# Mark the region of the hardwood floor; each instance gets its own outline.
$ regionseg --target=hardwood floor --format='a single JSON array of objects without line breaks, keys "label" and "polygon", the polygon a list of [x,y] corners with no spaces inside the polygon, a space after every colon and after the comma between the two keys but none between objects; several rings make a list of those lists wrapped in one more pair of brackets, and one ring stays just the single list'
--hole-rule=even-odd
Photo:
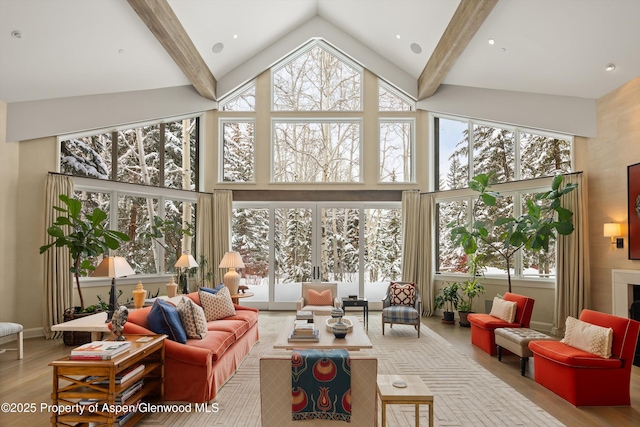
[{"label": "hardwood floor", "polygon": [[[613,426],[622,427],[640,425],[640,367],[633,367],[631,383],[631,407],[596,407],[576,408],[532,380],[533,361],[530,359],[525,378],[520,375],[519,360],[516,356],[511,355],[503,357],[502,363],[470,344],[470,329],[457,326],[441,324],[440,317],[423,319],[423,324],[435,331],[446,339],[462,353],[470,357],[563,423],[568,426],[593,427]],[[34,413],[8,413],[0,410],[0,426],[11,426],[18,425],[41,426],[50,424],[50,413],[40,405],[47,405],[51,403],[52,381],[52,368],[48,365],[50,361],[69,355],[71,348],[63,344],[62,339],[50,341],[43,338],[25,339],[24,346],[24,359],[20,361],[16,360],[15,352],[6,352],[0,355],[0,403],[36,403],[36,408]],[[379,315],[375,312],[370,312],[371,321],[376,321]]]},{"label": "hardwood floor", "polygon": [[472,345],[470,341],[470,328],[464,328],[457,325],[447,325],[442,323],[440,315],[429,318],[423,318],[423,324],[442,336],[462,353],[470,357],[533,402],[552,415],[561,422],[570,427],[602,427],[606,426],[617,427],[631,427],[640,425],[640,367],[634,366],[632,370],[631,383],[631,406],[625,407],[585,407],[577,408],[572,405],[537,383],[533,379],[533,358],[530,358],[524,378],[520,373],[520,359],[514,355],[504,356],[501,362],[478,348]]}]

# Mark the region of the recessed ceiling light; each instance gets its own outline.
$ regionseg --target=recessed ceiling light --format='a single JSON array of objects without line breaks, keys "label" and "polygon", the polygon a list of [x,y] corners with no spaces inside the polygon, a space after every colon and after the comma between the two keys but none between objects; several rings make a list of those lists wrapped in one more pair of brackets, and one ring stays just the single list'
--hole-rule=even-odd
[{"label": "recessed ceiling light", "polygon": [[507,51],[507,49],[503,47],[502,49],[501,47],[501,51],[506,53]]},{"label": "recessed ceiling light", "polygon": [[20,39],[22,38],[22,34],[21,31],[17,30],[15,30],[11,32],[11,35],[13,38]]},{"label": "recessed ceiling light", "polygon": [[615,70],[616,67],[615,64],[611,63],[607,65],[605,69],[607,70],[605,71],[611,71]]},{"label": "recessed ceiling light", "polygon": [[411,51],[416,54],[420,54],[422,51],[422,49],[420,45],[416,43],[412,43],[410,46]]},{"label": "recessed ceiling light", "polygon": [[234,34],[233,37],[235,39],[239,38],[238,37],[238,34]]},{"label": "recessed ceiling light", "polygon": [[120,54],[124,54],[125,50],[123,49],[119,49],[118,52]]},{"label": "recessed ceiling light", "polygon": [[495,44],[495,40],[493,38],[489,38],[491,39],[488,39],[488,43],[491,45]]},{"label": "recessed ceiling light", "polygon": [[212,48],[213,53],[220,53],[224,48],[224,47],[223,43],[219,43],[221,42],[214,44],[214,46]]},{"label": "recessed ceiling light", "polygon": [[400,39],[401,38],[400,34],[396,34],[396,39]]}]

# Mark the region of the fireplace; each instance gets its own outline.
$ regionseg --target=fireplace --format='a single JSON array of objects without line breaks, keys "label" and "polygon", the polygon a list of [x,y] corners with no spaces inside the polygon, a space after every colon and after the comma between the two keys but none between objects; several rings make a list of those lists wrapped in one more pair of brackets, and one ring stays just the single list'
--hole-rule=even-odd
[{"label": "fireplace", "polygon": [[[634,319],[640,321],[640,270],[612,270],[612,314],[622,317]],[[636,348],[636,352],[633,365],[640,366],[640,340]]]}]

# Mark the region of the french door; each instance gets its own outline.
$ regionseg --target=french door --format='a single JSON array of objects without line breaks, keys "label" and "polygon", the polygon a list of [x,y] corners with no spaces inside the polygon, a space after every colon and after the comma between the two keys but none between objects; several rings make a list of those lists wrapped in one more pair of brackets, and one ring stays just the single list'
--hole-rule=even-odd
[{"label": "french door", "polygon": [[255,296],[242,302],[256,302],[260,308],[277,309],[293,309],[301,294],[301,283],[306,282],[337,282],[339,296],[358,295],[381,300],[389,280],[399,280],[393,272],[399,270],[400,254],[399,204],[372,206],[361,203],[271,203],[267,206],[253,203],[239,203],[234,206],[233,235],[233,249],[241,252],[244,262],[243,280]]}]

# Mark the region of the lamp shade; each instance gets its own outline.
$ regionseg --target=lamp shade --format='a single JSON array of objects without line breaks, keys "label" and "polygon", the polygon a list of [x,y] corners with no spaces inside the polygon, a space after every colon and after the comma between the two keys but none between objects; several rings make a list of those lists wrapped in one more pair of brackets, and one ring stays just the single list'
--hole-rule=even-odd
[{"label": "lamp shade", "polygon": [[241,257],[238,252],[227,252],[223,257],[219,266],[219,268],[243,268],[245,267]]},{"label": "lamp shade", "polygon": [[116,256],[112,257],[105,257],[102,261],[96,268],[91,276],[98,277],[108,277],[112,278],[121,277],[137,274],[135,272],[125,259],[125,257]]},{"label": "lamp shade", "polygon": [[183,253],[180,257],[175,264],[175,267],[184,268],[189,268],[198,267],[198,265],[196,261],[192,255],[187,253]]},{"label": "lamp shade", "polygon": [[606,237],[617,237],[621,236],[621,225],[617,223],[605,223],[603,229],[603,236]]}]

